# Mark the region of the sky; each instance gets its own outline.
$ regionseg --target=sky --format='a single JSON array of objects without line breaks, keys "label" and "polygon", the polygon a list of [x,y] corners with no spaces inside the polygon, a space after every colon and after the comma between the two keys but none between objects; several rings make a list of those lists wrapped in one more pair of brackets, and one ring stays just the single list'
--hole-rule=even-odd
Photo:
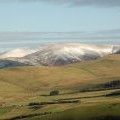
[{"label": "sky", "polygon": [[91,43],[95,43],[100,44],[98,43],[111,44],[120,44],[120,0],[0,0],[0,51],[3,51],[16,48],[19,47],[35,47],[40,45],[41,44],[57,42],[72,42]]}]

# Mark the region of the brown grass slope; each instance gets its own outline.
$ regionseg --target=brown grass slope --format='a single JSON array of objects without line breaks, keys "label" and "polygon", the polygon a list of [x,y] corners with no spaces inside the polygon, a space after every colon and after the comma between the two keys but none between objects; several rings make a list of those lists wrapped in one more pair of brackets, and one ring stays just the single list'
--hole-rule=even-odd
[{"label": "brown grass slope", "polygon": [[38,92],[43,90],[60,89],[65,89],[80,88],[88,85],[95,84],[103,83],[108,81],[120,79],[120,55],[110,55],[96,60],[79,63],[66,65],[65,66],[51,67],[37,67],[33,66],[29,67],[16,67],[10,68],[0,69],[0,88],[1,92],[9,91],[14,92],[12,91],[21,92]]}]

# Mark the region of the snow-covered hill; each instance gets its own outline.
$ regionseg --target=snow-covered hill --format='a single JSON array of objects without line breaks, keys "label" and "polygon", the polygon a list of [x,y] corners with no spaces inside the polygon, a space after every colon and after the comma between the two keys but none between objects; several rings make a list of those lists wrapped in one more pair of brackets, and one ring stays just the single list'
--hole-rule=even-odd
[{"label": "snow-covered hill", "polygon": [[26,56],[26,55],[31,54],[37,51],[37,49],[23,48],[17,48],[19,49],[15,49],[1,53],[0,54],[0,59],[10,58],[14,58],[18,57],[18,58]]},{"label": "snow-covered hill", "polygon": [[[71,43],[66,43],[64,44],[54,44],[42,47],[41,48],[41,49],[32,50],[30,49],[15,50],[11,52],[12,51],[5,53],[7,54],[2,54],[3,56],[7,58],[7,60],[12,60],[12,64],[15,62],[19,63],[21,66],[21,64],[26,65],[43,65],[50,66],[61,65],[78,62],[92,60],[111,54],[115,54],[120,52],[120,45],[114,46],[116,45],[89,45],[85,44]],[[15,58],[10,58],[8,57],[13,57]]]},{"label": "snow-covered hill", "polygon": [[77,62],[83,61],[86,60],[92,60],[101,57],[111,54],[112,54],[113,50],[113,46],[109,45],[90,45],[74,43],[67,43],[65,44],[55,44],[46,46],[41,49],[41,50],[34,53],[26,56],[22,58],[18,59],[18,61],[24,63],[32,65],[47,65],[47,66],[62,65]]}]

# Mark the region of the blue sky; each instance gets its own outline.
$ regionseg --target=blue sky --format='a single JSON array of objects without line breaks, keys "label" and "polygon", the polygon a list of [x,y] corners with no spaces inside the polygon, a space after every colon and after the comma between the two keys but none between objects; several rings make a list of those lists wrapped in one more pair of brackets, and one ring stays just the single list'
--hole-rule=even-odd
[{"label": "blue sky", "polygon": [[27,3],[23,2],[1,2],[0,5],[0,27],[1,27],[0,31],[32,31],[53,32],[80,31],[90,31],[103,30],[116,29],[120,28],[120,8],[118,7],[112,7],[94,6],[88,6],[90,5],[83,6],[79,6],[63,5],[53,4],[41,2],[36,2],[38,3],[32,2]]},{"label": "blue sky", "polygon": [[65,42],[63,41],[72,42],[82,42],[87,41],[94,42],[92,41],[98,42],[105,41],[102,43],[114,43],[114,42],[118,44],[120,41],[120,0],[43,0],[0,0],[0,42],[1,40],[0,46],[1,50],[5,50],[17,47],[33,46],[31,44],[38,45],[38,43],[55,42]]}]

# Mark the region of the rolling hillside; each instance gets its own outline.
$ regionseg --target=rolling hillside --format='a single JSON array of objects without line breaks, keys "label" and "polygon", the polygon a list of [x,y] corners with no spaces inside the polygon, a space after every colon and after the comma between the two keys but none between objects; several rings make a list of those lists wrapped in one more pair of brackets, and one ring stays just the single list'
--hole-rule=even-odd
[{"label": "rolling hillside", "polygon": [[[0,120],[15,120],[21,120],[21,116],[26,118],[22,120],[38,120],[36,119],[49,120],[57,119],[64,120],[76,120],[81,119],[90,120],[97,119],[97,120],[101,119],[105,120],[111,117],[116,120],[119,120],[120,117],[119,114],[120,109],[119,108],[120,105],[119,96],[105,96],[107,95],[111,95],[114,93],[119,92],[119,88],[115,88],[100,90],[94,91],[96,90],[85,92],[80,92],[80,90],[88,88],[92,86],[103,85],[107,85],[115,82],[120,83],[120,55],[110,55],[96,60],[83,62],[79,63],[53,67],[43,66],[36,67],[32,66],[17,67],[0,69]],[[60,91],[60,95],[54,96],[49,96],[50,91],[56,89]],[[46,103],[46,102],[54,104],[48,104],[41,106],[40,105],[36,106],[29,106],[30,103],[42,103],[40,102]],[[71,101],[75,101],[78,100],[78,102],[74,103],[70,103]],[[66,103],[58,103],[61,101],[66,101]],[[93,111],[89,111],[90,108]],[[102,111],[105,109],[105,112]],[[58,102],[55,104],[53,103]]]},{"label": "rolling hillside", "polygon": [[74,64],[71,64],[59,67],[37,67],[33,66],[29,67],[16,67],[10,68],[0,69],[0,84],[1,92],[7,89],[4,88],[7,86],[9,92],[13,90],[14,92],[19,90],[21,91],[22,90],[28,92],[38,92],[44,90],[48,90],[60,88],[59,89],[73,89],[77,88],[80,89],[80,88],[88,85],[97,84],[109,81],[116,80],[120,79],[120,55],[110,55],[99,59],[87,62],[78,63]]}]

